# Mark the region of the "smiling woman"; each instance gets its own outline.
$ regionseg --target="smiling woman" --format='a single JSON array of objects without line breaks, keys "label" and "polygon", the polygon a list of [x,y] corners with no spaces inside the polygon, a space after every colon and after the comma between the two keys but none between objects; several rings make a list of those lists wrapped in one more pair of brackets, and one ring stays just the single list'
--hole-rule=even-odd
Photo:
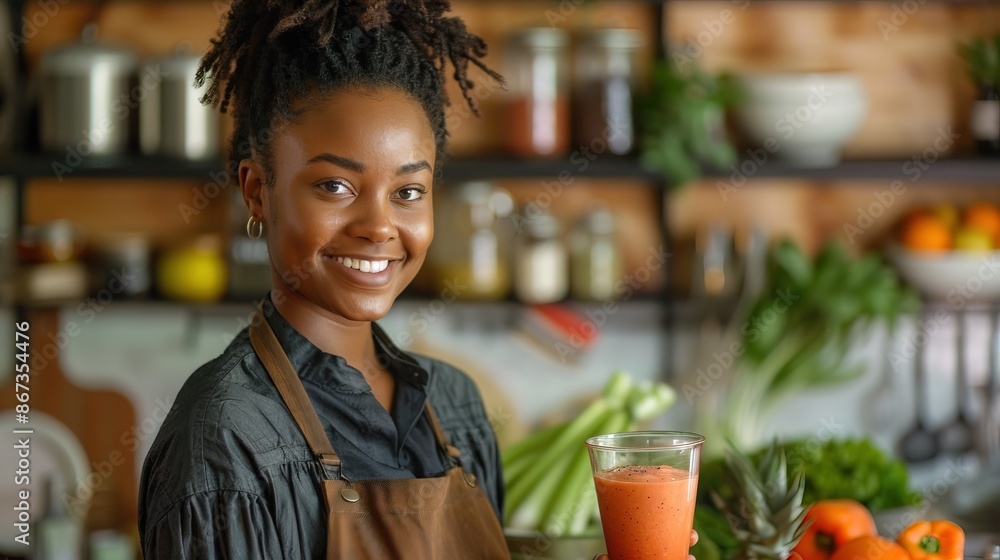
[{"label": "smiling woman", "polygon": [[231,152],[248,212],[247,234],[267,239],[273,284],[252,322],[218,358],[198,369],[185,384],[149,453],[143,469],[140,498],[140,527],[145,558],[202,558],[489,559],[509,557],[499,523],[503,498],[497,446],[477,389],[465,374],[446,364],[397,349],[377,324],[420,269],[433,236],[432,188],[445,146],[443,65],[449,61],[469,104],[467,65],[481,66],[486,46],[456,18],[446,17],[449,3],[438,0],[323,1],[319,0],[235,0],[218,38],[202,62],[198,80],[210,85],[205,99],[235,113]]}]

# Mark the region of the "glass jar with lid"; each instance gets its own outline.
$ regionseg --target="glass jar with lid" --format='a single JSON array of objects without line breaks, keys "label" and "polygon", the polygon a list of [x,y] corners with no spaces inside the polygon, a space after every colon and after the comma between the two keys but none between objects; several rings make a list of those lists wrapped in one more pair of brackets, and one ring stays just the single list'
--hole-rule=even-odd
[{"label": "glass jar with lid", "polygon": [[572,294],[575,299],[590,301],[603,301],[615,298],[614,285],[623,278],[623,262],[621,253],[616,237],[616,218],[610,210],[603,208],[596,208],[583,216],[577,223],[571,236],[571,284]]},{"label": "glass jar with lid", "polygon": [[430,255],[439,290],[458,291],[453,296],[460,299],[492,300],[504,298],[510,291],[510,276],[508,264],[509,235],[502,227],[514,209],[513,199],[508,192],[489,183],[476,181],[458,185],[449,189],[446,196],[438,198],[438,207],[435,212],[437,233]]},{"label": "glass jar with lid", "polygon": [[635,145],[633,105],[633,95],[635,72],[635,54],[642,45],[642,38],[638,30],[622,28],[592,29],[582,36],[576,58],[575,140],[579,145],[590,146],[600,138],[610,154],[625,155],[632,151]]},{"label": "glass jar with lid", "polygon": [[516,297],[522,302],[530,304],[541,304],[557,302],[565,298],[568,291],[568,257],[566,247],[560,235],[560,225],[557,219],[547,212],[540,212],[533,216],[524,218],[520,221],[521,227],[516,245],[515,260],[515,276],[514,289]]},{"label": "glass jar with lid", "polygon": [[519,156],[558,156],[567,153],[569,146],[570,123],[567,50],[569,38],[565,31],[554,28],[529,28],[521,31],[511,37],[507,43],[505,76],[508,86],[506,145],[509,152]]}]

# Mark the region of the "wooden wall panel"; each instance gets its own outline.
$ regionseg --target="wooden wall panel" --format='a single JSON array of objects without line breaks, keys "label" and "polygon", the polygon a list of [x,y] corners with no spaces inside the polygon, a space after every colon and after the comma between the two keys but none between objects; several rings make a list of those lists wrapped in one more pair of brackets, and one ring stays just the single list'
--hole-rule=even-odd
[{"label": "wooden wall panel", "polygon": [[99,236],[106,233],[136,232],[146,234],[155,242],[168,242],[177,238],[209,232],[229,233],[228,201],[234,187],[219,190],[207,177],[205,181],[194,182],[145,179],[127,180],[73,179],[61,183],[56,180],[36,180],[28,185],[26,200],[26,223],[33,224],[59,219],[67,219],[84,229],[88,235]]}]

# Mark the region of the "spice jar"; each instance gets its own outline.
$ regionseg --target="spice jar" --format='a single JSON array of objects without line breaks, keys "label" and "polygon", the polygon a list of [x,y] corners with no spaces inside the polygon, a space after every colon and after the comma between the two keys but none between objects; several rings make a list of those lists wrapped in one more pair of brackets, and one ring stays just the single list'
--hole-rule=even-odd
[{"label": "spice jar", "polygon": [[623,278],[623,267],[621,254],[616,239],[616,221],[614,215],[607,209],[595,209],[584,215],[576,225],[571,236],[571,246],[572,294],[575,299],[595,301],[609,300],[615,297],[614,285]]},{"label": "spice jar", "polygon": [[516,269],[514,290],[516,296],[520,301],[531,304],[539,304],[556,302],[565,298],[568,290],[567,250],[560,236],[560,227],[558,221],[545,211],[532,217],[521,219],[522,228],[516,246],[515,258]]},{"label": "spice jar", "polygon": [[449,189],[447,196],[438,199],[439,208],[435,211],[438,221],[435,227],[439,233],[431,249],[431,258],[436,274],[438,288],[443,291],[457,291],[454,296],[460,299],[502,299],[510,291],[510,277],[508,263],[509,236],[503,230],[501,220],[512,214],[514,203],[509,193],[487,182],[469,182]]},{"label": "spice jar", "polygon": [[93,279],[92,292],[98,294],[104,293],[125,298],[139,298],[148,295],[152,282],[152,248],[150,240],[141,234],[122,234],[107,237],[96,242],[94,250],[98,260]]},{"label": "spice jar", "polygon": [[506,144],[510,153],[521,156],[552,156],[566,154],[569,146],[569,109],[566,47],[569,41],[566,32],[553,28],[530,28],[522,31],[511,37],[507,51],[507,69],[505,76],[510,94],[508,105]]},{"label": "spice jar", "polygon": [[635,147],[635,136],[633,116],[634,61],[635,53],[642,44],[641,36],[637,30],[620,28],[590,30],[582,37],[576,58],[577,66],[575,137],[577,143],[619,155],[628,154]]}]

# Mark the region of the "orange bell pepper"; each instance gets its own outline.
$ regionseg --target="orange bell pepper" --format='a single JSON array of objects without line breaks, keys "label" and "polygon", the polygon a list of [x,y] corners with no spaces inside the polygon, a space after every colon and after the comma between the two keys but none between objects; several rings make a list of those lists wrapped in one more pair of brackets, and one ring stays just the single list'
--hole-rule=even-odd
[{"label": "orange bell pepper", "polygon": [[905,548],[913,560],[963,560],[964,554],[965,535],[962,529],[957,525],[951,522],[942,520],[934,521],[921,521],[914,523],[902,531],[896,541]]}]

